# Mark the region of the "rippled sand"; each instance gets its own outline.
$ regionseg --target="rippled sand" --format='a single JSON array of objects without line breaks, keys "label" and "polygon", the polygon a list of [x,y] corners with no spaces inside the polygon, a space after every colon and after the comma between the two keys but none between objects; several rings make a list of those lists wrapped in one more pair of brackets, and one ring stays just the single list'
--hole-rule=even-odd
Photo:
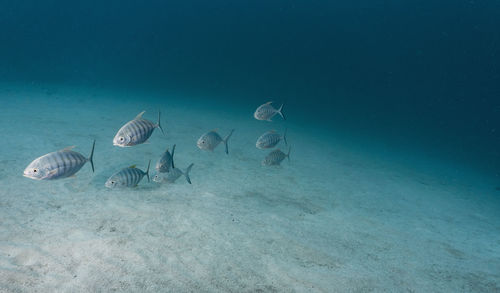
[{"label": "rippled sand", "polygon": [[[278,118],[272,124],[252,119],[253,104],[246,108],[223,105],[200,104],[179,96],[158,96],[150,93],[79,87],[4,85],[0,91],[2,106],[0,129],[3,138],[0,147],[0,292],[372,292],[500,292],[500,194],[491,178],[448,162],[433,161],[422,154],[388,149],[368,140],[348,138],[305,125],[295,125],[292,117],[285,123]],[[195,163],[191,173],[192,186],[181,177],[174,185],[158,185],[145,179],[136,188],[110,191],[103,186],[107,177],[121,168],[134,164],[144,170],[149,159],[157,161],[164,149],[176,143],[175,162],[180,169]],[[93,139],[97,139],[95,155],[96,174],[87,165],[73,178],[50,182],[35,181],[22,177],[22,170],[35,157],[72,145],[77,145],[76,150],[88,156]],[[162,109],[166,137],[156,130],[147,144],[131,148],[112,147],[112,138],[119,127],[143,110],[147,110],[144,118],[156,121],[158,107]],[[266,152],[255,148],[255,139],[270,128],[282,131],[288,126],[288,140],[293,146],[290,163],[284,161],[282,167],[268,168],[259,165]],[[229,142],[230,155],[226,157],[222,144],[213,153],[200,151],[195,144],[200,134],[217,127],[223,136],[232,128],[237,129]]]}]

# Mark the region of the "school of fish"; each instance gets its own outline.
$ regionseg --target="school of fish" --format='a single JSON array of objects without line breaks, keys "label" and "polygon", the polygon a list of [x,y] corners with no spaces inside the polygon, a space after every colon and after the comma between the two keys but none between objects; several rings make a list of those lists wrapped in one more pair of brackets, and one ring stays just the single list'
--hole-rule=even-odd
[{"label": "school of fish", "polygon": [[[74,146],[67,147],[61,150],[46,154],[35,159],[24,169],[23,176],[35,180],[52,180],[75,177],[77,172],[89,161],[93,173],[95,170],[93,158],[96,141],[94,139],[89,157],[73,150]],[[157,127],[165,135],[160,123],[162,113],[158,112],[158,119],[156,123],[143,118],[144,110],[133,119],[124,124],[118,131],[113,139],[113,145],[120,147],[130,147],[146,143]],[[173,183],[183,175],[191,185],[190,171],[195,164],[191,163],[184,171],[174,166],[174,156],[176,145],[173,144],[171,151],[167,148],[155,165],[156,173],[152,180],[157,183]],[[105,187],[110,188],[137,187],[145,175],[150,182],[149,172],[151,163],[150,159],[145,172],[134,165],[121,169],[109,177],[105,183]],[[223,143],[225,147],[225,153],[229,154],[228,142],[234,131],[234,128],[223,138],[215,129],[202,134],[195,144],[201,150],[214,151],[219,144]],[[282,136],[274,130],[267,131],[257,139],[256,147],[260,149],[272,149],[282,141],[288,146],[286,128]],[[286,120],[283,111],[283,104],[277,109],[273,107],[272,102],[267,102],[257,108],[254,114],[254,119],[271,122],[276,113]],[[279,165],[286,158],[290,159],[290,146],[286,154],[279,149],[273,150],[260,163],[265,166],[272,166]]]}]

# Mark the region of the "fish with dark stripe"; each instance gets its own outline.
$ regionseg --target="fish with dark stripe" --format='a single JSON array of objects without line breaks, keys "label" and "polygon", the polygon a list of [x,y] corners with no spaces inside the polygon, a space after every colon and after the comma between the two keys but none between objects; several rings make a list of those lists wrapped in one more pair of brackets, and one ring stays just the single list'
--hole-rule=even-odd
[{"label": "fish with dark stripe", "polygon": [[191,184],[191,180],[189,174],[190,171],[194,164],[190,164],[184,172],[178,168],[173,168],[167,173],[160,173],[156,174],[153,178],[153,182],[154,181],[158,183],[174,183],[179,177],[184,176],[185,176],[186,180],[189,184]]},{"label": "fish with dark stripe", "polygon": [[149,176],[150,160],[148,166],[146,172],[139,169],[135,165],[125,168],[114,174],[106,181],[105,186],[109,188],[122,187],[133,187],[137,186],[144,176],[147,176],[149,183],[150,179]]},{"label": "fish with dark stripe", "polygon": [[283,104],[277,109],[275,109],[272,105],[273,101],[271,101],[262,105],[257,108],[254,114],[254,118],[258,120],[272,121],[271,118],[272,118],[277,114],[278,114],[285,120],[286,120],[284,115],[283,112],[283,108],[284,104]]},{"label": "fish with dark stripe", "polygon": [[147,141],[152,134],[154,129],[158,128],[164,133],[162,128],[160,124],[160,120],[161,112],[158,113],[158,122],[154,123],[148,120],[142,118],[144,111],[139,114],[132,120],[128,122],[123,126],[119,130],[115,136],[113,140],[113,145],[121,147],[128,147],[136,145],[141,144]]},{"label": "fish with dark stripe", "polygon": [[174,144],[172,148],[172,152],[171,154],[168,148],[167,149],[162,155],[162,156],[157,163],[155,169],[160,173],[164,173],[168,172],[172,169],[174,168],[174,163],[173,158],[175,150],[176,145]]},{"label": "fish with dark stripe", "polygon": [[90,156],[88,158],[79,153],[72,150],[75,146],[68,147],[62,150],[47,154],[36,159],[27,166],[23,173],[25,177],[37,180],[50,180],[66,178],[74,175],[88,162],[90,162],[93,173],[94,169],[93,157],[95,145],[95,140],[94,140]]},{"label": "fish with dark stripe", "polygon": [[234,131],[234,129],[232,129],[230,133],[223,139],[215,130],[210,131],[204,134],[198,139],[197,144],[198,148],[202,149],[203,150],[208,150],[212,151],[222,142],[224,142],[225,146],[225,153],[227,154],[229,153],[228,148],[228,141]]},{"label": "fish with dark stripe", "polygon": [[272,148],[275,146],[282,140],[284,141],[285,145],[287,145],[287,141],[286,136],[287,130],[285,130],[285,132],[283,136],[277,133],[273,130],[271,130],[261,135],[258,139],[256,143],[256,147],[260,149],[263,149]]},{"label": "fish with dark stripe", "polygon": [[267,166],[280,165],[280,164],[285,158],[289,158],[287,159],[290,160],[290,151],[291,149],[290,146],[287,154],[278,149],[273,151],[268,154],[262,162],[262,165]]}]

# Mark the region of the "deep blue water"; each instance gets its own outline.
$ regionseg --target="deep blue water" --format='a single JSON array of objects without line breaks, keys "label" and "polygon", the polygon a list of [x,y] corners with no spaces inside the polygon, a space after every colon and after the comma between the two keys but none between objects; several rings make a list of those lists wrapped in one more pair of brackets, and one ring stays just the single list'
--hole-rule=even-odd
[{"label": "deep blue water", "polygon": [[175,92],[198,98],[217,99],[223,102],[252,106],[271,97],[278,101],[286,101],[288,117],[318,126],[371,137],[375,140],[385,140],[398,146],[410,145],[419,148],[440,149],[443,156],[477,165],[491,172],[499,172],[500,157],[500,2],[492,0],[480,1],[251,1],[95,1],[3,1],[0,5],[0,78],[5,81],[33,83],[80,84],[108,87],[152,88],[166,93]]}]

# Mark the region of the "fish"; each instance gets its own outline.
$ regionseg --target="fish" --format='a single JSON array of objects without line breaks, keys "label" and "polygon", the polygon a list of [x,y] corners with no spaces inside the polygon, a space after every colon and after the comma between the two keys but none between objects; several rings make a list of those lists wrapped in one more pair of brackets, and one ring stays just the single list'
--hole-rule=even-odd
[{"label": "fish", "polygon": [[254,114],[254,118],[258,120],[272,121],[271,118],[278,114],[284,119],[282,120],[286,120],[286,119],[282,111],[283,109],[284,104],[281,105],[279,109],[275,109],[272,105],[272,101],[271,101],[262,105],[257,108]]},{"label": "fish", "polygon": [[228,148],[228,140],[234,132],[233,128],[230,133],[223,139],[221,137],[215,130],[210,131],[204,134],[198,139],[197,144],[198,148],[202,149],[203,150],[208,150],[212,151],[222,142],[224,142],[225,146],[225,153],[227,154],[229,153]]},{"label": "fish", "polygon": [[256,143],[256,147],[260,149],[266,149],[275,147],[281,140],[283,140],[286,146],[288,143],[286,137],[287,131],[286,129],[283,136],[282,136],[277,133],[273,130],[272,130],[263,134],[258,138]]},{"label": "fish", "polygon": [[150,182],[149,171],[151,160],[150,159],[146,172],[145,172],[140,169],[136,168],[136,165],[133,165],[127,168],[125,168],[112,175],[106,182],[105,185],[107,188],[124,187],[133,187],[137,186],[144,176],[147,176],[149,182]]},{"label": "fish", "polygon": [[155,129],[159,128],[164,135],[164,132],[160,124],[160,120],[161,114],[159,110],[158,115],[158,121],[156,124],[148,120],[141,118],[145,112],[145,110],[137,115],[134,119],[128,122],[119,129],[113,140],[113,145],[121,147],[130,147],[136,145],[141,144],[147,141],[152,134]]},{"label": "fish", "polygon": [[285,158],[289,158],[287,159],[290,160],[290,154],[291,148],[290,146],[287,154],[286,154],[279,149],[273,151],[268,154],[262,162],[262,165],[266,166],[279,165]]},{"label": "fish", "polygon": [[190,164],[184,172],[178,168],[172,168],[170,172],[166,173],[158,173],[153,177],[153,181],[157,182],[158,183],[173,183],[182,175],[186,177],[186,181],[190,184],[191,184],[191,180],[189,174],[190,171],[194,164]]},{"label": "fish", "polygon": [[90,162],[93,172],[95,171],[93,159],[95,144],[95,140],[94,140],[90,155],[88,158],[79,153],[72,150],[75,146],[71,146],[58,151],[49,153],[38,158],[31,162],[24,170],[23,175],[25,177],[36,180],[52,180],[65,178],[74,176],[87,162]]},{"label": "fish", "polygon": [[155,168],[159,173],[163,173],[168,172],[175,167],[174,164],[173,158],[175,150],[176,145],[174,144],[172,148],[172,153],[170,153],[168,147],[167,149],[157,163]]}]

